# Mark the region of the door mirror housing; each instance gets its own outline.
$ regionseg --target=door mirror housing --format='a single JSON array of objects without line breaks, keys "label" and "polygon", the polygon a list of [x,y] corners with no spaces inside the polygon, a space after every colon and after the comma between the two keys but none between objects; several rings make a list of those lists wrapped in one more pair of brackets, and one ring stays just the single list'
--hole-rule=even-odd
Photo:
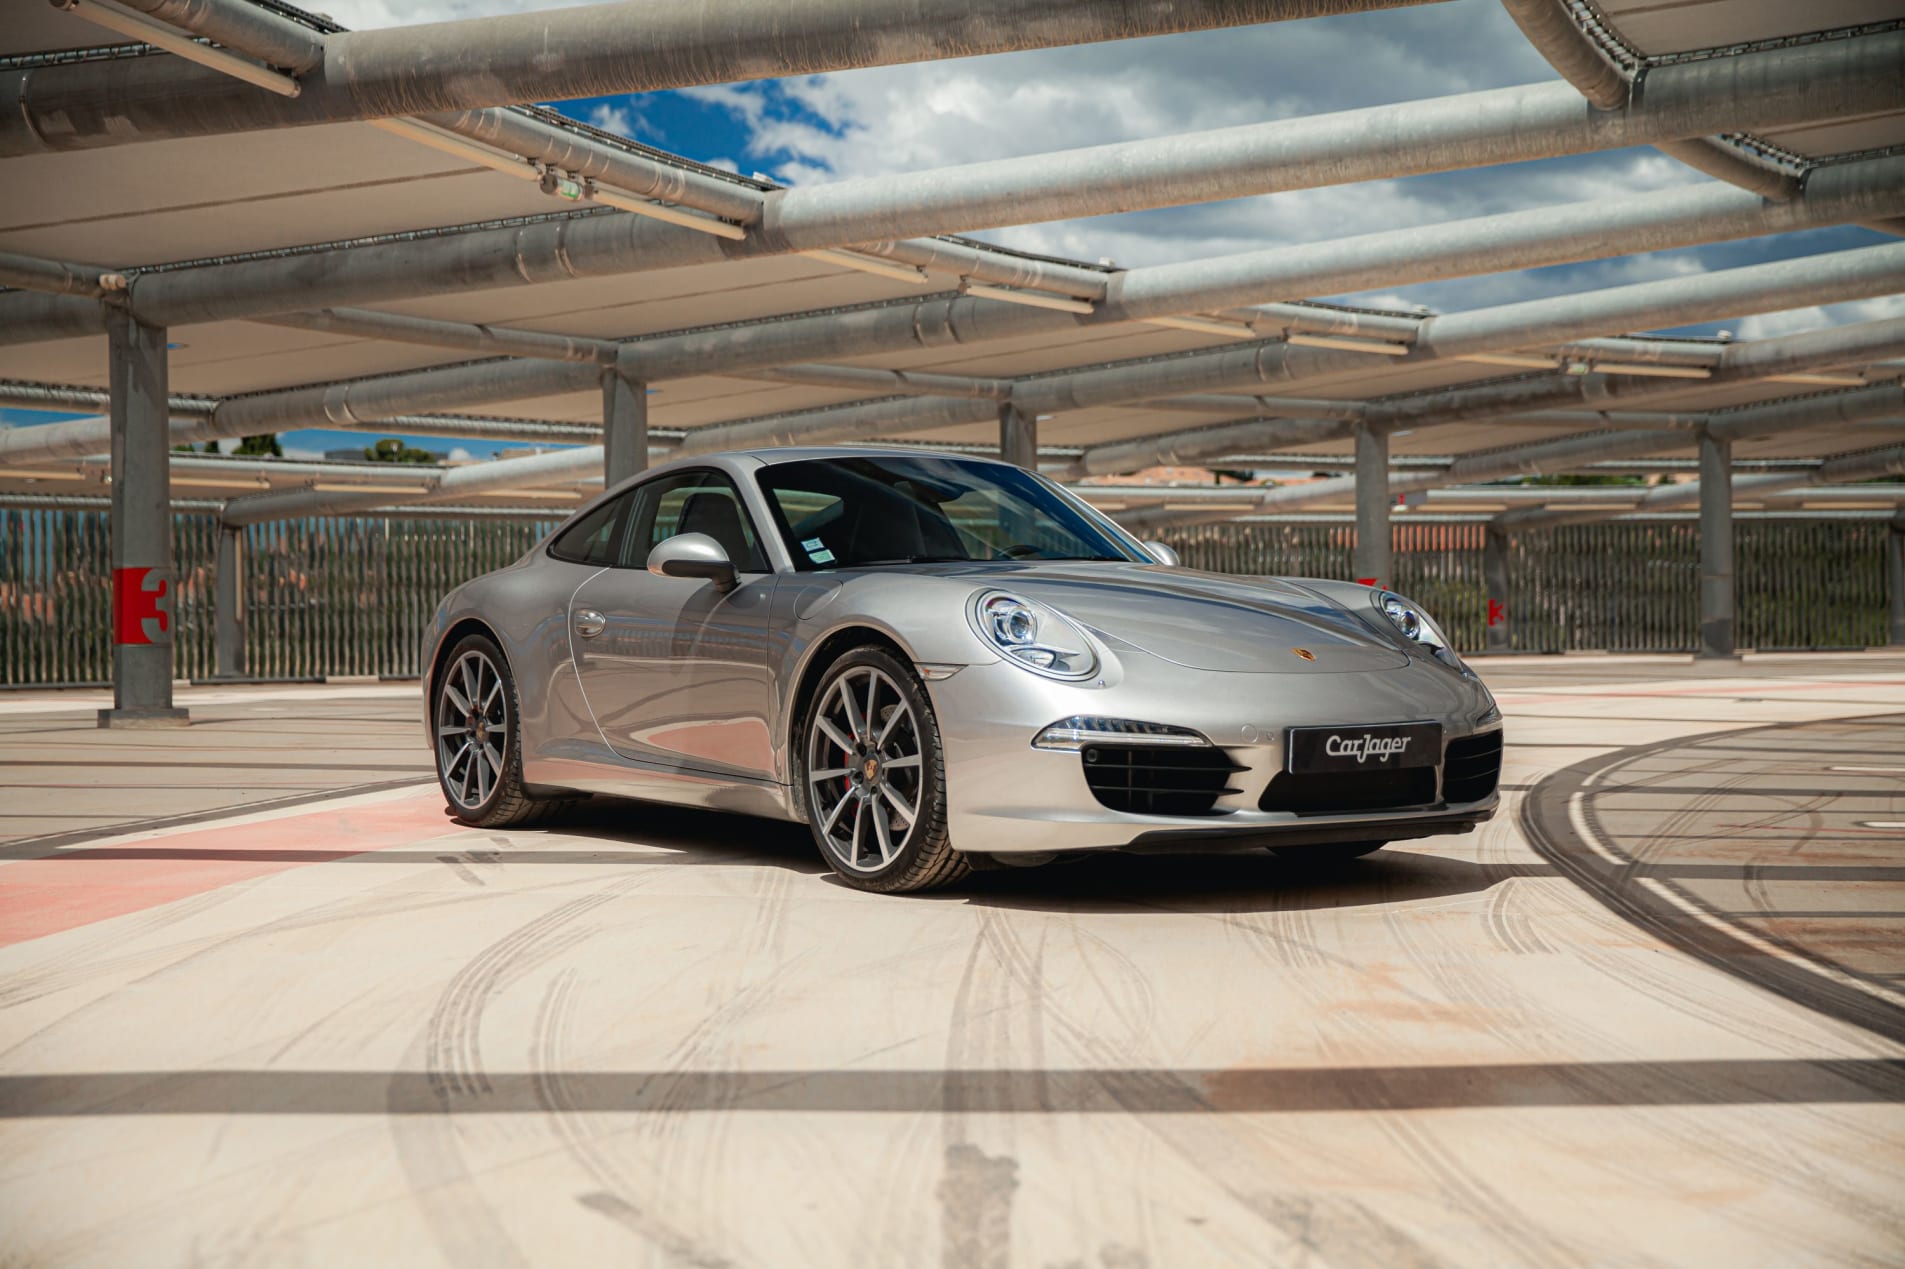
[{"label": "door mirror housing", "polygon": [[697,578],[711,580],[719,592],[726,593],[737,586],[736,570],[721,544],[707,534],[685,533],[663,540],[652,549],[646,565],[648,571],[659,576]]},{"label": "door mirror housing", "polygon": [[1146,552],[1150,554],[1155,561],[1166,566],[1176,567],[1180,565],[1180,560],[1176,551],[1168,545],[1158,541],[1146,541],[1141,544]]}]

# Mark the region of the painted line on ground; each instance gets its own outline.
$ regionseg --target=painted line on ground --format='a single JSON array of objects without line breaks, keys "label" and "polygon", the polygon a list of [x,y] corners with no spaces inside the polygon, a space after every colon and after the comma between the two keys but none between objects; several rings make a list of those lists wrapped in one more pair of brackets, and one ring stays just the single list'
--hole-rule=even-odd
[{"label": "painted line on ground", "polygon": [[[0,865],[0,946],[10,946],[296,868],[468,831],[446,817],[439,790],[364,795],[315,809],[239,817],[210,827],[198,825],[120,835]],[[125,858],[112,848],[162,839],[169,857]],[[281,858],[256,859],[259,850],[282,854]],[[201,856],[178,859],[179,851]]]}]

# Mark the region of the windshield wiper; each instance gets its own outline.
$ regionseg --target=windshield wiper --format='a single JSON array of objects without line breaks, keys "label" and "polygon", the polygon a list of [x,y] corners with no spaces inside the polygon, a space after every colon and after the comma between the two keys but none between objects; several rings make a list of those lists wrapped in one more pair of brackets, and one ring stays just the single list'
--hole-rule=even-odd
[{"label": "windshield wiper", "polygon": [[948,555],[919,554],[907,556],[854,561],[840,566],[851,568],[886,565],[955,562],[974,562],[970,557],[962,555]]}]

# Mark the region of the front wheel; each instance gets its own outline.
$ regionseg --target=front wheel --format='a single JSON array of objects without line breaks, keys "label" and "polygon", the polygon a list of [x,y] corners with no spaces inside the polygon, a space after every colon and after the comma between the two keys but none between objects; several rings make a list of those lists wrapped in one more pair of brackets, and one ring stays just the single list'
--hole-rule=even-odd
[{"label": "front wheel", "polygon": [[970,861],[950,845],[946,812],[944,765],[936,719],[925,690],[909,665],[879,645],[868,645],[850,651],[831,666],[819,687],[805,721],[803,789],[809,822],[822,856],[841,878],[858,889],[889,893],[923,890],[955,882],[970,873]]}]

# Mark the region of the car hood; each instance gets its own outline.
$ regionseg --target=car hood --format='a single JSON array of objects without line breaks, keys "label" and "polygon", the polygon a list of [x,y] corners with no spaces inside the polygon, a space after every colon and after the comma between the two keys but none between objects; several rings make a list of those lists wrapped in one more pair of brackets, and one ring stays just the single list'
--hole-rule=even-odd
[{"label": "car hood", "polygon": [[1146,564],[1031,562],[1021,565],[951,570],[961,579],[1006,590],[1049,605],[1091,629],[1114,647],[1129,647],[1189,668],[1216,671],[1304,674],[1358,672],[1399,668],[1408,664],[1407,654],[1328,598],[1298,583],[1272,578],[1248,578]]}]

